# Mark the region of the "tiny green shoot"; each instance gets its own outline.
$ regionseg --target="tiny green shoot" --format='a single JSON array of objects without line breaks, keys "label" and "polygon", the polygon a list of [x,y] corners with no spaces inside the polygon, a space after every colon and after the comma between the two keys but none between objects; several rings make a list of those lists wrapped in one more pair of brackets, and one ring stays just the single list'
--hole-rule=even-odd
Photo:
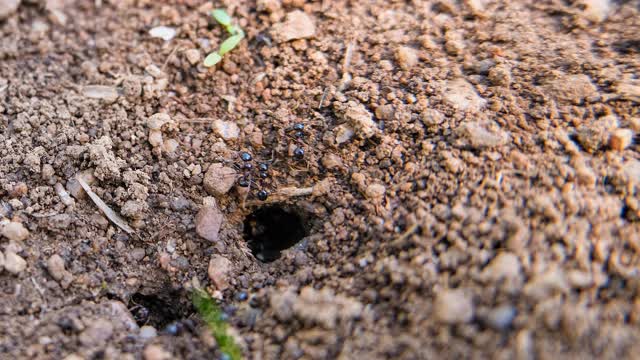
[{"label": "tiny green shoot", "polygon": [[221,61],[224,55],[235,48],[245,36],[244,32],[238,25],[233,25],[231,16],[223,9],[216,9],[212,11],[213,18],[221,25],[225,27],[226,30],[231,36],[224,41],[217,52],[212,52],[204,59],[204,67],[210,67],[214,66]]},{"label": "tiny green shoot", "polygon": [[221,310],[215,300],[205,291],[201,289],[197,289],[193,291],[192,300],[194,306],[200,316],[212,332],[220,350],[232,360],[242,360],[242,354],[241,350],[235,342],[233,336],[228,333],[227,328],[227,324],[223,319]]}]

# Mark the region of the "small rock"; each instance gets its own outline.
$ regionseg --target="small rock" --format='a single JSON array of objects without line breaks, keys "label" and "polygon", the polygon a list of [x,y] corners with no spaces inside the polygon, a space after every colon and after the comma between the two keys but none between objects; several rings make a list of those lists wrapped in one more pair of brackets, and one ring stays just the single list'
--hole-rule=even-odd
[{"label": "small rock", "polygon": [[22,241],[26,240],[29,235],[29,231],[26,229],[22,223],[12,221],[8,223],[3,226],[0,232],[3,236],[10,240],[15,241]]},{"label": "small rock", "polygon": [[500,146],[506,144],[508,139],[508,135],[496,126],[494,126],[494,131],[487,130],[483,125],[473,122],[475,123],[464,123],[455,130],[456,135],[460,138],[462,145],[470,147],[477,150],[485,148],[491,148]]},{"label": "small rock", "polygon": [[471,297],[467,295],[465,291],[460,289],[454,290],[444,290],[437,295],[434,305],[435,316],[440,321],[444,323],[450,324],[465,323],[471,321],[473,317],[474,311],[473,305]]},{"label": "small rock", "polygon": [[197,214],[195,219],[196,231],[198,235],[207,240],[214,242],[219,239],[219,233],[224,217],[217,206],[203,206]]},{"label": "small rock", "polygon": [[418,64],[419,60],[417,51],[410,47],[404,46],[400,46],[396,51],[396,59],[398,63],[401,68],[406,70],[411,68]]},{"label": "small rock", "polygon": [[640,102],[640,80],[634,79],[636,80],[624,80],[619,82],[614,86],[616,94],[619,94],[620,98],[627,100],[636,102]]},{"label": "small rock", "polygon": [[272,13],[280,9],[282,6],[281,0],[257,0],[256,5],[258,11],[265,11],[269,13]]},{"label": "small rock", "polygon": [[47,269],[50,275],[57,281],[59,281],[63,279],[67,273],[65,267],[64,260],[57,254],[53,254],[47,261]]},{"label": "small rock", "polygon": [[4,257],[5,257],[4,262],[4,266],[5,270],[14,275],[18,275],[26,269],[27,264],[25,260],[21,257],[15,253],[11,251],[6,251]]},{"label": "small rock", "polygon": [[154,338],[157,336],[157,331],[153,326],[145,325],[140,328],[140,330],[139,335],[141,339],[146,340]]},{"label": "small rock", "polygon": [[201,55],[199,50],[195,49],[189,49],[184,52],[184,54],[187,60],[190,64],[195,66],[196,65],[201,61]]},{"label": "small rock", "polygon": [[28,190],[27,186],[24,182],[20,182],[13,186],[13,187],[9,193],[10,198],[19,198],[27,194]]},{"label": "small rock", "polygon": [[612,133],[609,139],[609,146],[614,150],[618,151],[622,151],[628,147],[632,143],[633,139],[633,131],[629,129],[615,129]]},{"label": "small rock", "polygon": [[77,180],[76,177],[80,176],[88,185],[92,185],[96,179],[93,174],[93,170],[86,170],[76,174],[72,178],[68,180],[66,186],[67,190],[74,198],[79,199],[83,199],[87,197],[86,193],[80,184]]},{"label": "small rock", "polygon": [[149,135],[148,141],[154,148],[163,145],[163,137],[162,133],[158,130],[150,130]]},{"label": "small rock", "polygon": [[293,306],[297,299],[297,295],[293,289],[289,288],[287,291],[275,293],[270,298],[270,305],[274,312],[276,317],[281,321],[286,322],[293,317]]},{"label": "small rock", "polygon": [[174,38],[177,32],[175,28],[164,26],[158,26],[149,30],[149,35],[156,38],[160,38],[164,40],[165,41],[169,41]]},{"label": "small rock", "polygon": [[486,106],[487,101],[478,95],[474,87],[463,78],[458,78],[458,79],[446,81],[442,83],[443,100],[449,105],[461,111],[478,111]]},{"label": "small rock", "polygon": [[157,345],[151,344],[153,345],[148,345],[145,349],[143,353],[144,360],[168,360],[173,359],[172,354],[163,349],[162,345]]},{"label": "small rock", "polygon": [[355,131],[365,138],[369,138],[375,135],[378,130],[377,125],[373,120],[373,115],[367,110],[363,104],[353,101],[349,101],[343,117],[348,121]]},{"label": "small rock", "polygon": [[548,84],[547,88],[550,93],[555,96],[559,102],[568,103],[572,103],[578,105],[582,103],[584,99],[593,97],[598,94],[597,89],[588,76],[584,74],[580,74],[576,75],[565,75],[553,80]]},{"label": "small rock", "polygon": [[174,139],[168,139],[163,141],[162,150],[167,153],[170,154],[174,153],[178,148],[179,147],[179,143]]},{"label": "small rock", "polygon": [[354,135],[355,133],[353,129],[349,126],[345,124],[344,124],[337,126],[335,130],[335,139],[337,144],[339,145],[349,141]]},{"label": "small rock", "polygon": [[511,83],[512,79],[510,70],[505,64],[500,64],[495,66],[490,70],[488,74],[488,78],[494,86],[503,86],[508,87]]},{"label": "small rock", "polygon": [[492,328],[496,330],[501,331],[508,329],[511,325],[517,313],[515,307],[508,305],[503,305],[490,310],[485,319],[486,323]]},{"label": "small rock", "polygon": [[155,78],[158,79],[166,78],[166,74],[156,65],[155,64],[151,64],[145,67],[145,71],[150,75]]},{"label": "small rock", "polygon": [[302,11],[296,10],[287,14],[284,22],[276,24],[272,27],[271,32],[275,41],[280,43],[298,39],[309,38],[314,36],[316,31],[314,23],[311,17]]},{"label": "small rock", "polygon": [[156,113],[148,118],[147,123],[146,123],[148,128],[152,130],[161,130],[162,126],[172,121],[170,116],[168,114],[164,113]]},{"label": "small rock", "polygon": [[502,252],[492,260],[488,266],[483,270],[483,276],[492,281],[498,281],[504,279],[513,279],[521,277],[521,267],[519,259],[515,254],[508,252]]},{"label": "small rock", "polygon": [[524,294],[536,300],[540,300],[550,297],[553,293],[560,292],[564,293],[568,292],[569,287],[563,271],[558,268],[553,268],[546,271],[545,273],[537,275],[527,282],[524,288]]},{"label": "small rock", "polygon": [[223,166],[223,164],[215,163],[210,165],[205,174],[203,181],[203,185],[206,191],[211,195],[218,196],[226,194],[233,186],[235,184],[237,172],[232,168]]},{"label": "small rock", "polygon": [[608,16],[610,12],[611,8],[611,0],[580,0],[574,4],[578,6],[583,9],[582,14],[587,20],[597,23],[604,21]]},{"label": "small rock", "polygon": [[210,260],[208,267],[208,275],[211,282],[215,285],[217,289],[221,291],[225,290],[228,286],[228,280],[229,274],[231,270],[232,265],[231,261],[224,257],[220,255],[214,255]]},{"label": "small rock", "polygon": [[433,127],[439,125],[443,123],[445,119],[445,117],[443,113],[435,109],[425,109],[421,114],[420,118],[424,125],[428,127]]},{"label": "small rock", "polygon": [[112,103],[116,101],[118,97],[118,93],[116,88],[111,86],[95,85],[91,85],[83,87],[83,95],[88,98],[104,100],[109,103]]},{"label": "small rock", "polygon": [[20,0],[0,0],[0,21],[4,20],[16,12],[21,2]]},{"label": "small rock", "polygon": [[109,321],[105,319],[98,319],[89,323],[87,328],[79,335],[79,340],[82,345],[87,346],[95,346],[100,345],[104,343],[112,337],[114,329],[113,324]]},{"label": "small rock", "polygon": [[330,153],[324,156],[321,161],[323,166],[328,169],[337,169],[342,167],[343,165],[342,159],[338,156],[334,154]]},{"label": "small rock", "polygon": [[577,270],[568,271],[567,278],[569,285],[573,288],[588,288],[594,284],[594,277],[588,272],[581,271]]},{"label": "small rock", "polygon": [[609,142],[610,135],[618,126],[618,118],[614,115],[609,115],[588,122],[579,127],[576,132],[576,139],[584,150],[589,153],[595,153]]},{"label": "small rock", "polygon": [[225,140],[233,140],[239,138],[240,130],[238,126],[235,122],[218,120],[215,120],[212,125],[213,130],[221,137]]},{"label": "small rock", "polygon": [[127,200],[121,209],[121,214],[127,217],[134,219],[142,219],[145,215],[145,213],[148,209],[148,205],[145,201],[137,200]]},{"label": "small rock", "polygon": [[386,190],[385,186],[381,184],[370,184],[372,185],[368,185],[365,191],[365,196],[369,199],[374,200],[378,200],[384,197]]},{"label": "small rock", "polygon": [[141,248],[134,248],[129,254],[129,255],[133,260],[138,261],[142,260],[146,256],[146,252],[145,249]]}]

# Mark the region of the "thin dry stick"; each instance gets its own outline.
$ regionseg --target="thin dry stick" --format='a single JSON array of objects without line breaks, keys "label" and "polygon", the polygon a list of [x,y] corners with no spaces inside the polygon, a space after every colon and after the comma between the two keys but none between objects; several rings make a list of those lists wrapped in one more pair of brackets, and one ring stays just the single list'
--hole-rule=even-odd
[{"label": "thin dry stick", "polygon": [[101,200],[99,196],[91,190],[90,186],[79,176],[75,176],[77,180],[81,186],[91,199],[96,205],[107,217],[110,220],[116,225],[129,234],[134,233],[134,230],[128,225],[124,219],[123,219],[105,203]]},{"label": "thin dry stick", "polygon": [[161,69],[163,72],[166,67],[166,66],[171,58],[179,48],[179,44],[178,46],[177,44],[168,56],[163,65],[161,68]]}]

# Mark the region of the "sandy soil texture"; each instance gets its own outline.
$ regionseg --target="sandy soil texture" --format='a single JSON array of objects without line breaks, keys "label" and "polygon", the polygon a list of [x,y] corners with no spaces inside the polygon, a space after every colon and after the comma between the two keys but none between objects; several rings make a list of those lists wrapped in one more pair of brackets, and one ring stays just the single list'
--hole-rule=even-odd
[{"label": "sandy soil texture", "polygon": [[[230,330],[246,359],[620,359],[637,357],[640,350],[640,11],[639,0],[414,0],[410,1],[200,0],[0,0],[0,355],[4,359],[228,359],[190,303],[191,290],[202,287],[218,300]],[[224,7],[247,37],[215,67],[205,68],[202,60],[229,36],[209,13]]]}]

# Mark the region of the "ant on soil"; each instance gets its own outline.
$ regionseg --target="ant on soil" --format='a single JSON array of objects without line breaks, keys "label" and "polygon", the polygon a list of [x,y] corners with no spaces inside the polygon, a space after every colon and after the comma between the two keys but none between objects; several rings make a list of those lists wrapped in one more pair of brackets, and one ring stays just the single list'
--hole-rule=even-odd
[{"label": "ant on soil", "polygon": [[[242,164],[234,164],[237,170],[241,171],[242,175],[237,180],[237,185],[241,187],[250,189],[253,184],[257,184],[259,188],[256,194],[257,198],[262,201],[266,201],[270,194],[265,188],[269,183],[269,163],[273,162],[273,153],[270,161],[258,162],[256,167],[254,167],[252,154],[246,151],[242,151],[239,156]],[[305,135],[304,131],[305,127],[303,123],[296,123],[290,129],[285,130],[289,134],[293,133],[292,136],[295,140],[297,145],[293,152],[293,158],[298,161],[304,160],[305,152],[303,147]],[[257,174],[254,172],[257,168]]]}]

